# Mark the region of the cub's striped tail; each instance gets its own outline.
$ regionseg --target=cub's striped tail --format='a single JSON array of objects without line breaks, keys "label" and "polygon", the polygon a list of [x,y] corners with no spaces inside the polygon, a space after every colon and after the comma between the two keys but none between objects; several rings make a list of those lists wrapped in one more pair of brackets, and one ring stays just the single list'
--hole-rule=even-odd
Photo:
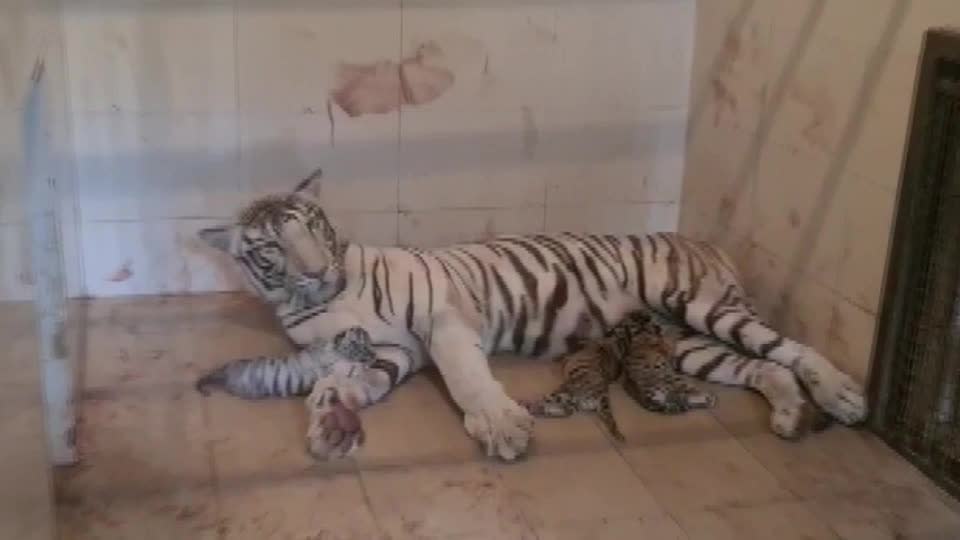
[{"label": "cub's striped tail", "polygon": [[282,397],[303,396],[310,392],[320,373],[320,367],[314,357],[314,350],[308,349],[283,357],[261,357],[233,360],[198,379],[194,387],[203,395],[209,395],[211,388],[219,388],[235,396],[247,399],[260,399],[272,397]]},{"label": "cub's striped tail", "polygon": [[218,387],[235,396],[250,399],[301,396],[309,394],[318,377],[327,375],[334,363],[343,362],[369,366],[376,363],[376,355],[368,333],[365,329],[355,326],[341,331],[330,341],[317,342],[302,350],[284,357],[262,357],[234,360],[201,377],[195,384],[195,389],[207,396],[210,388]]}]

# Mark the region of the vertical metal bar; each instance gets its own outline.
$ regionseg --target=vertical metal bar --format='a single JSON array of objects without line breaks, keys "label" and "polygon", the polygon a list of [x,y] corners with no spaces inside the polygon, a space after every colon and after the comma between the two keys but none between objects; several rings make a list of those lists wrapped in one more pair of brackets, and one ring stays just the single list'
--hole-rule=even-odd
[{"label": "vertical metal bar", "polygon": [[34,274],[34,299],[45,411],[47,442],[49,457],[55,465],[74,464],[77,460],[75,441],[74,380],[68,351],[66,332],[67,312],[63,255],[59,223],[59,202],[56,179],[50,166],[55,161],[46,113],[47,105],[43,59],[38,59],[35,64],[23,116],[25,176],[28,196],[32,266]]}]

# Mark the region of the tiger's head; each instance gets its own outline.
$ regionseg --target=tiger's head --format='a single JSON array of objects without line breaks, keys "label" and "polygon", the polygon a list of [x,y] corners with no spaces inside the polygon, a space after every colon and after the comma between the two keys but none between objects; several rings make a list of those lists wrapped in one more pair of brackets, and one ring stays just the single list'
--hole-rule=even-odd
[{"label": "tiger's head", "polygon": [[308,188],[320,174],[319,169],[299,184],[292,193],[268,195],[257,199],[241,211],[236,222],[227,226],[202,229],[197,233],[203,241],[217,249],[228,253],[239,265],[245,277],[259,295],[268,302],[276,304],[287,302],[293,294],[309,297],[329,288],[329,284],[342,280],[343,256],[346,245],[338,239],[335,231],[318,201],[308,193]]}]

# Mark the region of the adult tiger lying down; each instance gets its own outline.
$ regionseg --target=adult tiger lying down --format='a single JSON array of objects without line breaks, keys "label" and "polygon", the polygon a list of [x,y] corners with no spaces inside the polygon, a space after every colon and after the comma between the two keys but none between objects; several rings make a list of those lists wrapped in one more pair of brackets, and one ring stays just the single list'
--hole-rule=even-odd
[{"label": "adult tiger lying down", "polygon": [[[563,233],[512,236],[430,250],[353,244],[337,236],[319,204],[303,190],[309,180],[292,193],[259,199],[243,211],[236,225],[200,231],[206,242],[231,254],[259,295],[272,304],[291,339],[303,347],[318,347],[349,327],[360,326],[368,332],[377,358],[351,374],[304,371],[303,363],[285,361],[277,364],[314,384],[308,401],[312,426],[322,426],[307,437],[310,450],[319,458],[339,457],[353,451],[359,444],[330,443],[328,431],[343,432],[344,407],[354,411],[378,401],[405,378],[433,361],[457,405],[463,410],[466,432],[482,443],[488,453],[511,461],[526,452],[534,424],[529,413],[507,394],[488,368],[488,354],[503,352],[550,358],[570,351],[581,315],[588,317],[591,337],[598,337],[630,311],[647,308],[692,330],[676,344],[677,369],[709,381],[759,390],[772,406],[771,429],[789,439],[806,433],[816,407],[806,399],[801,383],[818,406],[845,425],[863,421],[867,409],[861,387],[817,352],[780,334],[756,316],[730,260],[713,246],[671,233],[616,236]],[[291,294],[290,275],[300,276],[301,286],[314,287],[316,294]]]}]

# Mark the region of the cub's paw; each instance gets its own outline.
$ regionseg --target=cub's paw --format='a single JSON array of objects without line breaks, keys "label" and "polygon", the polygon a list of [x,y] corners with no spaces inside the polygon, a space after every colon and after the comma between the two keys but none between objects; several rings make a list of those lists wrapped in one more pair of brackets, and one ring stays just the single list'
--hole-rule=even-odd
[{"label": "cub's paw", "polygon": [[528,411],[509,398],[504,397],[496,406],[485,407],[476,411],[469,411],[465,414],[464,423],[466,431],[483,445],[487,455],[491,457],[496,456],[506,461],[513,461],[525,455],[527,451],[533,432],[533,418]]},{"label": "cub's paw", "polygon": [[307,432],[307,451],[318,460],[332,460],[349,456],[364,444],[365,434],[359,416],[344,404],[335,388],[326,388],[319,393],[315,391],[308,399],[309,425]]},{"label": "cub's paw", "polygon": [[534,417],[549,418],[562,418],[571,416],[576,411],[571,407],[565,403],[561,403],[555,400],[545,399],[538,399],[534,400],[519,400],[518,403],[528,412]]}]

